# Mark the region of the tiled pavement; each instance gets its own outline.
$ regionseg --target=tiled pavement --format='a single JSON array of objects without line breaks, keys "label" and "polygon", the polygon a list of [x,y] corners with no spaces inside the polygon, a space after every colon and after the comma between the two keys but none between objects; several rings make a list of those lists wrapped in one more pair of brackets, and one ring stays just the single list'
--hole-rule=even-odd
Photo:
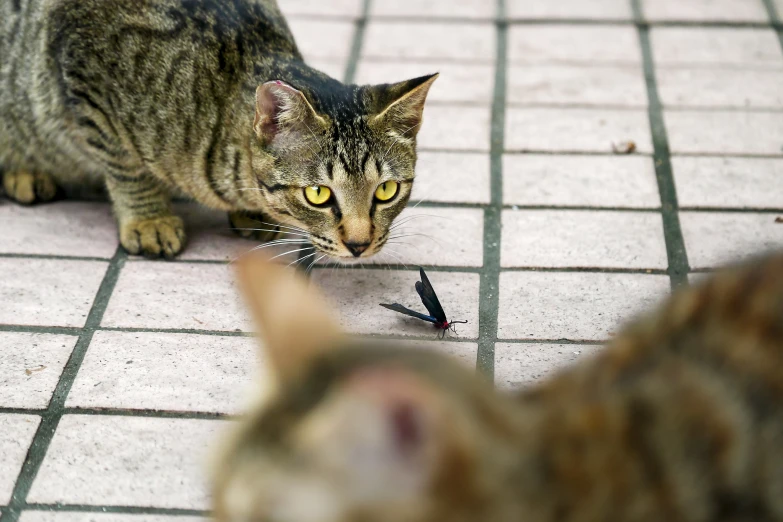
[{"label": "tiled pavement", "polygon": [[[694,274],[763,248],[783,245],[783,225],[774,222],[783,212],[783,32],[776,10],[783,13],[783,0],[499,0],[496,5],[487,0],[281,0],[307,59],[331,74],[359,82],[390,81],[437,70],[442,72],[427,107],[415,200],[424,202],[407,212],[409,237],[367,269],[316,268],[313,278],[332,294],[348,329],[361,334],[403,338],[456,355],[506,388],[524,385],[597,350],[624,318],[654,303]],[[230,422],[222,418],[240,412],[260,379],[251,328],[238,302],[226,262],[253,245],[231,236],[225,217],[182,206],[192,237],[187,253],[173,264],[129,258],[116,247],[116,233],[106,204],[68,201],[29,210],[0,200],[0,509],[3,522],[191,522],[206,515],[209,503],[203,478],[206,448]],[[380,299],[415,304],[416,264],[424,264],[452,317],[470,320],[448,344],[437,345],[434,331],[376,307]],[[627,157],[612,154],[612,142],[635,141],[638,152]]]}]

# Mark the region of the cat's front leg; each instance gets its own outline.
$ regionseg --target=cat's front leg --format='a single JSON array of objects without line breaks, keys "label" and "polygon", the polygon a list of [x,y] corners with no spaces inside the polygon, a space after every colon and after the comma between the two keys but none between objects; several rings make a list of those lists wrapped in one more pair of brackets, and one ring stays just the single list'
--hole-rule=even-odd
[{"label": "cat's front leg", "polygon": [[25,170],[15,170],[1,174],[4,191],[9,198],[23,205],[31,205],[35,203],[51,201],[57,197],[60,191],[52,176],[44,172],[33,172]]},{"label": "cat's front leg", "polygon": [[183,250],[186,240],[184,224],[181,218],[173,214],[170,203],[170,195],[150,175],[142,173],[136,176],[116,175],[107,175],[106,182],[119,227],[120,243],[128,253],[153,258],[164,257],[171,260]]}]

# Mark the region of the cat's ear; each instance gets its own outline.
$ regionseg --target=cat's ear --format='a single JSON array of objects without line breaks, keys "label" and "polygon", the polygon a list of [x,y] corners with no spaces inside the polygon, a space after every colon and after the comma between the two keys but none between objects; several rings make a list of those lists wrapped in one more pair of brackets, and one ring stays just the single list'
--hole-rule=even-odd
[{"label": "cat's ear", "polygon": [[314,133],[326,127],[327,123],[323,117],[318,114],[302,92],[282,81],[270,81],[259,86],[256,91],[256,109],[253,127],[256,135],[263,144],[279,149],[290,149],[298,147],[302,142],[311,139]]},{"label": "cat's ear", "polygon": [[375,109],[376,113],[370,120],[371,126],[385,126],[400,137],[409,138],[415,137],[421,126],[425,101],[432,85],[440,74],[435,74],[417,78],[395,84],[373,87],[376,91]]},{"label": "cat's ear", "polygon": [[278,382],[283,383],[297,378],[304,371],[315,357],[339,344],[343,336],[336,320],[330,312],[331,308],[318,290],[295,271],[261,259],[256,256],[248,255],[237,262],[238,283],[260,332],[266,358]]}]

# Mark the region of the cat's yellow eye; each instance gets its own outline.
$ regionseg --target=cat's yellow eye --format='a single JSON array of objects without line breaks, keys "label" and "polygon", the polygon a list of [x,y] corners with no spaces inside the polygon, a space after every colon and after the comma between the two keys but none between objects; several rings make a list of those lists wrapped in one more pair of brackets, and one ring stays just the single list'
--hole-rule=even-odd
[{"label": "cat's yellow eye", "polygon": [[305,196],[309,203],[318,206],[326,204],[331,198],[332,193],[328,187],[322,186],[311,186],[304,189]]},{"label": "cat's yellow eye", "polygon": [[376,190],[375,194],[375,198],[380,201],[383,202],[389,201],[395,197],[399,189],[399,183],[392,181],[388,181],[381,184]]}]

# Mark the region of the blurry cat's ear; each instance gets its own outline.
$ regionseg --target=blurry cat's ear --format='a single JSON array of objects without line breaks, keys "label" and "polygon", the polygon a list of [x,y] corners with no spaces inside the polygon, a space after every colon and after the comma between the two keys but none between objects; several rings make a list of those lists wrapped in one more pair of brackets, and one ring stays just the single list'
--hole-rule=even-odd
[{"label": "blurry cat's ear", "polygon": [[435,74],[421,77],[391,85],[373,87],[376,91],[376,106],[377,114],[371,118],[371,125],[384,125],[388,127],[401,137],[408,138],[415,137],[421,126],[425,101],[432,85],[440,74]]},{"label": "blurry cat's ear", "polygon": [[256,93],[256,109],[253,128],[257,136],[265,145],[280,149],[288,149],[295,148],[302,144],[303,138],[312,139],[312,133],[324,128],[328,124],[315,110],[302,92],[288,84],[281,81],[270,81],[258,87]]},{"label": "blurry cat's ear", "polygon": [[238,283],[260,332],[265,355],[278,382],[285,382],[297,378],[319,354],[334,348],[339,343],[343,336],[337,322],[330,312],[331,308],[319,291],[295,271],[260,259],[249,254],[237,262]]}]

